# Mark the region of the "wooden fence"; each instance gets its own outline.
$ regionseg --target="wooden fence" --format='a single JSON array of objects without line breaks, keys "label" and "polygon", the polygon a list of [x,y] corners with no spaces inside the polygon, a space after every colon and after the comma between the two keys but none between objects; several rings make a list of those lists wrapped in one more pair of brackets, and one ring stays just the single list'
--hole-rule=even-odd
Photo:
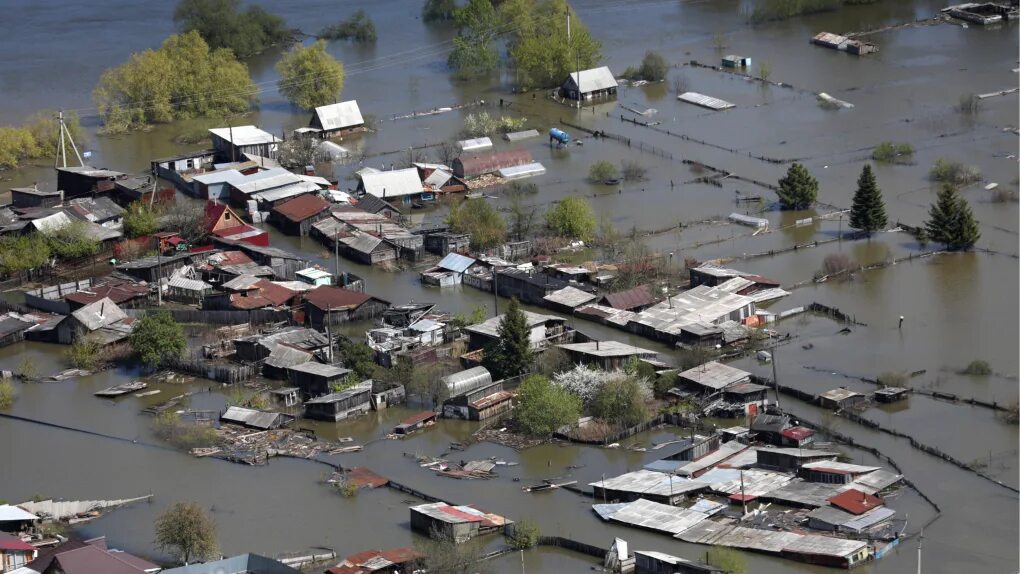
[{"label": "wooden fence", "polygon": [[595,137],[609,139],[623,144],[631,148],[635,148],[640,151],[653,154],[663,158],[673,160],[674,158],[672,153],[647,143],[616,134],[599,130],[594,130],[560,119],[560,123],[571,128],[584,132]]},{"label": "wooden fence", "polygon": [[261,309],[247,310],[210,310],[188,309],[124,309],[125,313],[133,317],[141,317],[151,311],[167,311],[176,322],[182,323],[215,324],[219,325],[256,324],[291,322],[291,313],[287,310]]},{"label": "wooden fence", "polygon": [[188,357],[175,360],[167,365],[169,369],[229,384],[243,383],[255,379],[261,369],[256,365],[233,365],[211,364],[206,360],[199,357]]}]

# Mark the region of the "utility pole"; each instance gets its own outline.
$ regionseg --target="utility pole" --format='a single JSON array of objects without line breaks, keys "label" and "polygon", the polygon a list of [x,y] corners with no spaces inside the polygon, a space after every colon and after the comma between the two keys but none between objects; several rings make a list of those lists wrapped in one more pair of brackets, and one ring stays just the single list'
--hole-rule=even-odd
[{"label": "utility pole", "polygon": [[231,161],[236,163],[236,148],[234,144],[232,132],[232,121],[228,125],[230,141],[231,153]]},{"label": "utility pole", "polygon": [[55,159],[55,168],[62,160],[63,164],[62,167],[66,167],[66,156],[64,142],[63,115],[62,110],[58,112],[58,132],[59,132],[57,153]]},{"label": "utility pole", "polygon": [[498,270],[493,266],[493,282],[494,304],[494,317],[497,317],[499,315],[498,308]]},{"label": "utility pole", "polygon": [[579,66],[579,56],[572,40],[571,29],[571,21],[570,8],[567,7],[566,19],[568,46],[568,50],[573,50],[575,54],[576,88],[577,86],[577,102],[576,107],[580,110],[581,104],[581,82]]},{"label": "utility pole", "polygon": [[923,528],[920,532],[919,544],[918,544],[917,567],[917,574],[922,574],[922,558],[923,534]]},{"label": "utility pole", "polygon": [[747,509],[745,492],[744,485],[743,469],[740,470],[741,492],[741,500],[743,508],[743,513],[741,519],[743,522],[743,518],[747,515]]},{"label": "utility pole", "polygon": [[161,306],[162,302],[162,296],[161,298],[162,288],[162,282],[161,259],[161,255],[158,244],[157,246],[156,253],[157,261],[157,306]]},{"label": "utility pole", "polygon": [[334,363],[333,358],[334,357],[333,350],[333,340],[331,334],[330,322],[331,314],[331,306],[327,304],[327,311],[324,320],[327,338],[329,347],[328,350],[328,358],[330,363]]},{"label": "utility pole", "polygon": [[775,390],[776,398],[776,407],[781,410],[780,403],[780,393],[778,384],[776,364],[776,352],[778,348],[778,341],[772,346],[772,354],[771,359],[773,375],[773,381]]},{"label": "utility pole", "polygon": [[338,281],[340,276],[338,244],[339,244],[339,229],[334,236],[334,251],[335,269],[335,273]]}]

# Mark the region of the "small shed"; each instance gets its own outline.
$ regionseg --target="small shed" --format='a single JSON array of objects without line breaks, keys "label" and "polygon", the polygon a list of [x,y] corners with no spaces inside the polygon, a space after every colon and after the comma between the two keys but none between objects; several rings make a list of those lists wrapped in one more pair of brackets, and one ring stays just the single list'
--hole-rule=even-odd
[{"label": "small shed", "polygon": [[735,68],[739,67],[744,68],[752,66],[752,59],[748,57],[730,54],[723,57],[722,60],[722,67]]},{"label": "small shed", "polygon": [[716,98],[695,92],[685,92],[677,96],[678,100],[693,104],[705,108],[718,111],[729,109],[736,107],[733,103]]},{"label": "small shed", "polygon": [[567,313],[572,313],[575,309],[588,304],[596,299],[596,295],[572,286],[568,286],[547,295],[543,298],[547,306],[555,310]]},{"label": "small shed", "polygon": [[828,499],[830,504],[845,511],[855,515],[860,515],[884,505],[883,500],[878,497],[853,488],[850,488]]},{"label": "small shed", "polygon": [[423,243],[425,251],[441,256],[445,256],[451,253],[462,253],[467,252],[470,246],[470,236],[466,234],[443,231],[444,232],[431,233],[425,234]]},{"label": "small shed", "polygon": [[598,304],[622,310],[634,312],[639,312],[658,303],[661,299],[661,297],[656,296],[651,285],[646,284],[637,286],[633,288],[604,295],[599,299]]},{"label": "small shed", "polygon": [[365,129],[365,123],[356,99],[317,107],[314,111],[309,123],[309,127],[320,130],[321,136],[328,137]]},{"label": "small shed", "polygon": [[342,383],[352,371],[335,365],[330,365],[314,362],[305,362],[286,368],[288,383],[299,388],[304,397],[316,397],[330,393],[334,385]]},{"label": "small shed", "polygon": [[227,161],[239,161],[245,159],[245,154],[252,154],[263,158],[275,159],[280,141],[276,136],[253,125],[245,125],[220,128],[209,129],[212,139],[213,147],[220,160]]},{"label": "small shed", "polygon": [[800,477],[811,482],[831,484],[849,484],[861,477],[881,469],[880,467],[868,466],[832,461],[821,461],[803,464],[799,472]]},{"label": "small shed", "polygon": [[269,391],[270,397],[277,406],[283,408],[288,408],[296,406],[301,402],[299,394],[299,388],[295,387],[282,387],[284,388],[273,389]]},{"label": "small shed", "polygon": [[895,402],[906,399],[909,393],[908,389],[900,387],[886,387],[875,391],[874,396],[878,402],[889,403]]},{"label": "small shed", "polygon": [[286,201],[273,208],[269,217],[269,221],[274,224],[287,235],[308,236],[312,224],[329,215],[330,204],[320,196],[312,194],[306,194]]},{"label": "small shed", "polygon": [[309,268],[300,270],[295,272],[295,276],[296,280],[315,286],[332,285],[332,276],[329,272],[317,267],[311,267]]},{"label": "small shed", "polygon": [[31,187],[15,188],[11,188],[11,200],[13,207],[18,208],[49,207],[58,207],[63,203],[64,197],[63,191],[57,190],[40,190],[37,185]]},{"label": "small shed", "polygon": [[613,96],[617,93],[618,84],[608,66],[579,71],[571,73],[561,87],[561,96],[575,100],[588,100]]},{"label": "small shed", "polygon": [[427,269],[421,273],[421,279],[423,283],[443,287],[459,285],[462,283],[464,275],[477,262],[475,259],[456,253],[449,253],[434,267]]},{"label": "small shed", "polygon": [[230,406],[226,410],[220,417],[220,421],[260,430],[267,430],[276,429],[289,424],[295,420],[295,417],[281,413],[267,412],[246,408],[234,406]]},{"label": "small shed", "polygon": [[462,140],[457,142],[457,146],[464,152],[475,152],[490,149],[494,146],[490,138],[486,137],[477,138]]},{"label": "small shed", "polygon": [[467,394],[477,389],[489,386],[493,383],[491,373],[484,367],[478,366],[466,370],[451,374],[441,379],[442,383],[446,386],[449,399]]},{"label": "small shed", "polygon": [[774,469],[784,472],[796,472],[805,464],[812,462],[833,460],[840,454],[836,452],[795,448],[761,448],[756,451],[758,467]]},{"label": "small shed", "polygon": [[398,256],[398,249],[381,238],[367,233],[358,233],[349,237],[344,237],[339,240],[339,249],[348,259],[369,265],[374,265],[396,260]]},{"label": "small shed", "polygon": [[436,421],[438,413],[431,411],[424,411],[403,420],[393,428],[393,433],[399,435],[407,435],[431,425]]},{"label": "small shed", "polygon": [[452,506],[444,502],[437,502],[410,507],[410,522],[412,530],[426,536],[431,536],[437,532],[441,532],[458,544],[466,542],[479,534],[485,519],[485,514],[473,508],[465,506]]},{"label": "small shed", "polygon": [[852,408],[862,405],[866,402],[867,398],[864,394],[853,391],[844,387],[840,387],[818,395],[817,400],[820,406],[836,410]]},{"label": "small shed", "polygon": [[729,386],[739,383],[750,382],[750,373],[715,361],[711,361],[680,373],[679,378],[681,382],[686,384],[697,392],[712,393],[719,391]]},{"label": "small shed", "polygon": [[558,345],[559,349],[565,350],[573,363],[593,365],[603,370],[614,370],[621,369],[632,359],[656,359],[658,354],[654,351],[633,346],[617,341],[589,341],[591,342],[564,344]]},{"label": "small shed", "polygon": [[318,329],[324,329],[327,322],[332,326],[353,321],[370,319],[380,315],[389,307],[389,302],[366,294],[332,286],[321,286],[305,293],[306,309],[306,317],[311,327]]},{"label": "small shed", "polygon": [[513,149],[481,154],[463,155],[455,159],[452,166],[454,176],[461,178],[471,178],[486,174],[493,173],[505,168],[533,163],[532,154],[526,149]]},{"label": "small shed", "polygon": [[721,574],[725,571],[710,565],[694,562],[686,559],[661,552],[653,551],[634,551],[634,574]]},{"label": "small shed", "polygon": [[359,191],[391,202],[398,201],[409,204],[417,200],[423,200],[422,195],[425,190],[417,168],[412,167],[404,169],[367,173],[362,176]]},{"label": "small shed", "polygon": [[338,421],[367,412],[371,409],[371,385],[362,384],[343,391],[322,396],[305,402],[305,417],[315,419],[330,421]]},{"label": "small shed", "polygon": [[800,426],[794,426],[781,430],[780,437],[781,446],[803,448],[815,442],[815,430]]}]

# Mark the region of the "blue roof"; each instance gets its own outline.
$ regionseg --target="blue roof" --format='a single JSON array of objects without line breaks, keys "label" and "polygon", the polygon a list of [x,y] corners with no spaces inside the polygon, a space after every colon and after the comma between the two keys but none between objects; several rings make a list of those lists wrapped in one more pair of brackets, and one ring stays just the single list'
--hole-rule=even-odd
[{"label": "blue roof", "polygon": [[458,273],[462,273],[475,263],[475,259],[455,253],[449,253],[439,262],[437,266],[444,269]]}]

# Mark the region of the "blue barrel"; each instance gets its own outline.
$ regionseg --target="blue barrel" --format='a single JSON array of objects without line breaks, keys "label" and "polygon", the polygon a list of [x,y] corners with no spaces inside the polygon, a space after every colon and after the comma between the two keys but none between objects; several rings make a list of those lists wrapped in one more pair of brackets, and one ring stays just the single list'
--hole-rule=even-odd
[{"label": "blue barrel", "polygon": [[570,139],[569,134],[557,128],[552,128],[549,132],[550,138],[554,139],[563,144],[569,143]]}]

